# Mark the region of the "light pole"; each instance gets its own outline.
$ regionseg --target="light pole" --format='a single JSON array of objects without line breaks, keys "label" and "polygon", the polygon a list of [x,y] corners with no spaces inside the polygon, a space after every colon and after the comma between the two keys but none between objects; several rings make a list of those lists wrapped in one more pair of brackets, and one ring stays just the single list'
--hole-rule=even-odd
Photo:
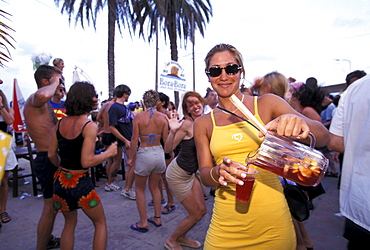
[{"label": "light pole", "polygon": [[351,72],[351,61],[347,59],[333,59],[336,61],[345,61],[349,63],[349,72]]}]

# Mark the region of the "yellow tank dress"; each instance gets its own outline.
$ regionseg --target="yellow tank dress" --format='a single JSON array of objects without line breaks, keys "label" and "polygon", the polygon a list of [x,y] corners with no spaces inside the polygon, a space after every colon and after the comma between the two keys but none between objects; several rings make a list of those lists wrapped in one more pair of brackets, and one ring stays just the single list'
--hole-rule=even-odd
[{"label": "yellow tank dress", "polygon": [[[216,195],[211,223],[207,233],[203,249],[275,249],[273,250],[282,249],[287,250],[296,248],[296,238],[291,216],[283,192],[281,183],[277,175],[257,167],[251,166],[255,168],[259,171],[253,189],[249,203],[244,203],[236,201],[235,196],[236,189],[235,184],[229,182],[227,186],[220,186],[216,191]],[[257,150],[260,144],[262,139],[258,137],[258,131],[248,123],[244,121],[225,126],[216,126],[213,110],[211,116],[213,124],[213,131],[210,143],[210,148],[217,165],[220,164],[225,156],[230,157],[233,161],[245,164],[245,160],[249,152]],[[255,117],[262,123],[258,114],[257,101],[255,97],[254,105],[255,113]]]}]

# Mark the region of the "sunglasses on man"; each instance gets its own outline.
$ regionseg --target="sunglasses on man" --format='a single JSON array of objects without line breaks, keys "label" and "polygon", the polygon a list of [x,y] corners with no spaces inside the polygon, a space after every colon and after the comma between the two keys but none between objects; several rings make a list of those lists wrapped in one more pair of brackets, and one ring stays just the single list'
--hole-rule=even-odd
[{"label": "sunglasses on man", "polygon": [[217,67],[219,66],[214,67],[210,67],[210,68],[205,70],[205,73],[211,77],[217,77],[221,75],[223,69],[225,69],[225,72],[229,75],[234,75],[238,73],[242,68],[242,66],[235,64],[230,64],[232,65],[228,65],[225,67]]}]

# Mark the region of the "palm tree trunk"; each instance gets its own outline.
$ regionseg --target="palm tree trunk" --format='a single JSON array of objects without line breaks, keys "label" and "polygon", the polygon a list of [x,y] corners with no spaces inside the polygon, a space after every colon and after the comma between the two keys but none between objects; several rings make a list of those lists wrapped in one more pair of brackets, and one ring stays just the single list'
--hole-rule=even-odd
[{"label": "palm tree trunk", "polygon": [[[170,43],[171,56],[171,60],[176,61],[178,61],[178,54],[177,43],[177,39],[176,30],[177,32],[176,25],[176,15],[174,11],[172,11],[171,14],[174,17],[167,19],[172,21],[168,24],[168,32]],[[178,91],[174,91],[174,96],[175,100],[174,101],[177,107],[179,107],[179,101],[180,103],[179,97],[179,93]]]},{"label": "palm tree trunk", "polygon": [[115,86],[115,31],[116,13],[117,11],[116,4],[115,0],[108,0],[108,90],[109,98],[113,97],[113,94]]}]

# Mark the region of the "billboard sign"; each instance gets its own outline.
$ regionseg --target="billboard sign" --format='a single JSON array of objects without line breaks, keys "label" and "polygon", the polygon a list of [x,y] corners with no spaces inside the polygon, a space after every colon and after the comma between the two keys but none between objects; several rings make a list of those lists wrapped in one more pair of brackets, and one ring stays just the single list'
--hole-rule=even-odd
[{"label": "billboard sign", "polygon": [[161,91],[165,92],[170,91],[174,91],[185,92],[186,90],[186,82],[183,71],[184,72],[183,68],[179,65],[179,63],[175,61],[171,61],[171,62],[166,63],[162,74],[160,74],[159,79],[158,89],[159,93]]}]

